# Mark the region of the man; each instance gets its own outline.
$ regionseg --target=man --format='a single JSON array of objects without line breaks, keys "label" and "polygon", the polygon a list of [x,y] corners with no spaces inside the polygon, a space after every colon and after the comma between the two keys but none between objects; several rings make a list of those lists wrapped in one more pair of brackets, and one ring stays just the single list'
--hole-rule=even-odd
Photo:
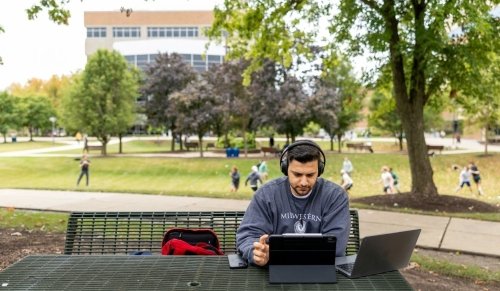
[{"label": "man", "polygon": [[469,169],[473,179],[477,187],[479,196],[480,195],[483,195],[483,192],[481,186],[481,180],[480,173],[478,168],[472,160],[469,165]]},{"label": "man", "polygon": [[259,174],[257,166],[252,166],[251,171],[252,172],[248,175],[246,180],[245,181],[245,186],[249,185],[248,184],[248,182],[250,182],[250,186],[253,191],[257,191],[259,183],[260,181],[260,184],[263,184],[263,182]]},{"label": "man", "polygon": [[82,158],[80,161],[80,165],[81,171],[77,181],[77,186],[78,186],[81,180],[84,175],[86,176],[86,186],[89,186],[89,173],[90,161],[88,158],[87,154],[83,154]]},{"label": "man", "polygon": [[237,233],[237,248],[250,263],[259,266],[265,266],[269,260],[269,246],[266,241],[270,234],[295,233],[315,233],[332,234],[337,237],[336,256],[344,256],[350,228],[349,204],[347,194],[341,187],[327,180],[320,178],[325,166],[325,159],[324,154],[315,142],[304,140],[293,143],[283,151],[280,160],[281,171],[287,176],[275,179],[262,186],[256,193],[246,211],[245,215]]}]

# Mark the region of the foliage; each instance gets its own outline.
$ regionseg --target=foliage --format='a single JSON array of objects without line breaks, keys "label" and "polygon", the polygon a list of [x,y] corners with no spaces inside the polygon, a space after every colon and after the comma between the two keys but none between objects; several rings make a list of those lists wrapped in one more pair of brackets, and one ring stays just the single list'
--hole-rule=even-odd
[{"label": "foliage", "polygon": [[[170,115],[176,115],[176,126],[181,132],[190,133],[194,133],[197,135],[200,145],[203,145],[203,136],[208,132],[211,127],[214,116],[219,116],[217,102],[221,100],[214,97],[213,88],[205,79],[199,79],[190,83],[182,91],[171,94],[170,97],[172,103]],[[200,157],[203,157],[203,146],[199,146]]]},{"label": "foliage", "polygon": [[145,81],[141,88],[141,93],[146,99],[146,114],[150,122],[155,126],[164,126],[172,131],[173,137],[171,147],[174,148],[174,143],[177,132],[176,123],[176,114],[167,114],[172,111],[172,105],[170,99],[172,93],[180,91],[186,87],[191,81],[195,80],[196,74],[192,67],[183,61],[182,57],[176,53],[169,54],[167,53],[159,53],[154,62],[149,65],[144,72],[145,74]]},{"label": "foliage", "polygon": [[7,134],[10,129],[14,129],[18,126],[20,122],[20,118],[17,110],[16,101],[14,97],[10,95],[6,92],[0,92],[0,132],[3,136],[5,144],[7,142],[6,137]]},{"label": "foliage", "polygon": [[65,104],[66,111],[69,115],[68,116],[69,123],[81,131],[96,137],[103,144],[103,154],[106,154],[106,146],[111,136],[121,133],[131,126],[135,117],[135,101],[138,95],[138,75],[128,65],[127,61],[117,52],[113,52],[105,50],[99,50],[89,58],[85,68],[80,77],[76,80],[74,90],[69,94]]},{"label": "foliage", "polygon": [[55,112],[50,103],[46,97],[30,97],[28,98],[20,99],[20,124],[25,127],[27,127],[29,131],[30,141],[33,141],[33,136],[38,129],[43,131],[51,128],[51,123],[49,118],[55,116]]}]

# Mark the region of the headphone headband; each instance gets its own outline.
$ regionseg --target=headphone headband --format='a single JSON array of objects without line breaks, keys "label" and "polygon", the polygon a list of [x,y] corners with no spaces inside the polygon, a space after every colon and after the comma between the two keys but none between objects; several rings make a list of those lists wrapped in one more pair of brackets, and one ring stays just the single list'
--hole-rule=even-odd
[{"label": "headphone headband", "polygon": [[320,153],[323,159],[318,161],[318,176],[322,176],[321,175],[324,171],[325,166],[326,162],[326,158],[324,153],[318,144],[310,140],[299,140],[286,147],[283,151],[280,157],[280,166],[282,173],[286,176],[288,176],[288,152],[293,148],[302,145],[307,145],[315,147]]}]

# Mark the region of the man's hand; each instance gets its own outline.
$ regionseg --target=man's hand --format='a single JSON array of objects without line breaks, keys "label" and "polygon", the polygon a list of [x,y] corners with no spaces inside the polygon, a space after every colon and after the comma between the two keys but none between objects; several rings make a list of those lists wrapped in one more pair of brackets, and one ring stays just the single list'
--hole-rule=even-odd
[{"label": "man's hand", "polygon": [[269,246],[266,242],[269,236],[270,235],[264,234],[266,235],[262,235],[259,239],[259,242],[254,242],[253,245],[254,246],[253,253],[253,260],[256,265],[260,266],[264,266],[268,263],[269,259]]}]

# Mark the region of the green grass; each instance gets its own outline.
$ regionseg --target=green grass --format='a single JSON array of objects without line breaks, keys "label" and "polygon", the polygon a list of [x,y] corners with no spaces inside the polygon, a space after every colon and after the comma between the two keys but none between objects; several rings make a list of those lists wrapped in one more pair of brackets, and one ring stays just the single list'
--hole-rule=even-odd
[{"label": "green grass", "polygon": [[[239,158],[235,159],[219,158],[173,158],[105,157],[96,156],[91,158],[91,184],[88,188],[84,186],[76,187],[76,180],[79,173],[79,160],[69,157],[9,158],[0,158],[0,188],[20,188],[95,191],[128,192],[168,195],[177,195],[242,199],[250,199],[253,193],[248,187],[244,187],[244,181],[252,165],[256,164],[260,158]],[[380,182],[380,169],[384,164],[393,167],[400,177],[401,191],[410,191],[411,177],[407,155],[399,152],[373,154],[348,152],[340,154],[327,151],[327,160],[324,178],[340,183],[340,171],[343,159],[346,155],[353,162],[354,168],[353,176],[354,186],[349,195],[353,198],[382,194],[382,186]],[[476,199],[492,204],[500,204],[500,179],[498,179],[497,167],[500,163],[500,154],[495,154],[485,157],[479,154],[461,154],[459,155],[437,155],[431,159],[434,172],[434,179],[440,193],[453,195],[458,183],[459,171],[453,171],[451,166],[474,160],[481,171],[483,186],[486,195],[479,196],[464,189],[457,196]],[[170,141],[148,140],[140,140],[124,144],[124,153],[165,152],[170,150]],[[242,178],[241,190],[234,194],[229,192],[230,185],[229,170],[233,164],[239,168]],[[452,216],[500,221],[500,213],[487,214],[465,213]],[[278,159],[267,156],[270,179],[281,176]],[[427,214],[412,210],[403,209],[399,211]],[[118,145],[110,146],[111,154],[117,149]],[[321,141],[321,145],[326,148],[329,142]],[[426,213],[434,215],[443,213]],[[365,208],[370,206],[356,205]],[[46,146],[46,142],[39,145]],[[74,152],[79,154],[80,150]]]},{"label": "green grass", "polygon": [[464,278],[475,281],[482,281],[487,283],[500,282],[500,272],[496,271],[487,270],[474,265],[460,265],[441,260],[439,260],[426,256],[419,255],[414,253],[412,256],[411,261],[416,262],[422,269],[434,272],[443,275]]},{"label": "green grass", "polygon": [[49,212],[41,212],[20,210],[16,210],[11,208],[5,209],[0,208],[0,228],[10,228],[28,230],[28,231],[35,230],[64,233],[67,226],[68,214]]},{"label": "green grass", "polygon": [[60,146],[62,145],[57,143],[53,144],[52,142],[37,141],[33,141],[35,142],[18,142],[14,143],[10,142],[6,143],[0,143],[0,152],[22,151],[25,150],[40,149],[54,147]]}]

